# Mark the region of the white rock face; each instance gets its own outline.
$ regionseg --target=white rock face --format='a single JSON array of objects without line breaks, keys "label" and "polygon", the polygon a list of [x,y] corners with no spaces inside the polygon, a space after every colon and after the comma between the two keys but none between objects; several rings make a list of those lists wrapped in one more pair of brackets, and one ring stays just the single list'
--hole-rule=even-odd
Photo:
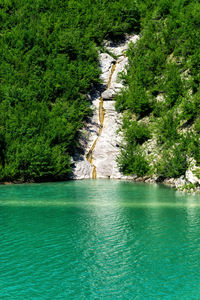
[{"label": "white rock face", "polygon": [[[102,71],[101,80],[102,78],[103,84],[107,87],[102,94],[98,93],[93,97],[92,104],[94,111],[93,116],[81,133],[81,141],[85,142],[84,150],[84,154],[80,155],[78,153],[74,159],[74,167],[72,177],[74,179],[103,178],[128,179],[136,178],[133,176],[125,176],[119,172],[116,160],[120,152],[119,146],[122,141],[122,136],[118,133],[118,129],[120,128],[122,116],[115,111],[115,103],[113,100],[114,95],[119,92],[123,85],[118,76],[120,72],[125,71],[128,63],[128,60],[124,53],[128,48],[129,42],[136,42],[139,37],[137,35],[130,37],[124,42],[118,45],[112,45],[107,46],[108,50],[118,56],[117,60],[113,59],[113,57],[106,53],[100,53],[100,67]],[[103,110],[101,109],[102,105],[102,97],[103,99]]]},{"label": "white rock face", "polygon": [[182,177],[175,179],[175,187],[178,189],[186,184],[186,180],[185,180],[184,176],[180,176]]},{"label": "white rock face", "polygon": [[121,139],[117,132],[119,126],[117,120],[121,118],[121,115],[118,115],[115,110],[115,101],[105,101],[104,104],[105,113],[104,120],[104,125],[101,136],[99,138],[94,149],[93,153],[94,165],[96,166],[97,176],[99,178],[121,178],[121,175],[119,171],[117,166],[116,159],[119,154],[119,146]]},{"label": "white rock face", "polygon": [[104,100],[111,100],[113,99],[115,94],[119,92],[123,87],[123,85],[120,80],[119,75],[122,71],[126,72],[126,67],[128,63],[128,58],[124,56],[121,56],[116,62],[115,69],[113,73],[110,81],[110,85],[108,89],[103,92],[102,95],[101,95]]},{"label": "white rock face", "polygon": [[192,172],[195,172],[195,170],[189,170],[191,169],[187,170],[185,176],[187,181],[193,184],[200,184],[200,179]]},{"label": "white rock face", "polygon": [[102,79],[104,84],[107,85],[107,84],[109,80],[111,69],[112,64],[116,63],[115,62],[115,59],[113,57],[106,53],[100,53],[100,66],[102,73],[100,78]]}]

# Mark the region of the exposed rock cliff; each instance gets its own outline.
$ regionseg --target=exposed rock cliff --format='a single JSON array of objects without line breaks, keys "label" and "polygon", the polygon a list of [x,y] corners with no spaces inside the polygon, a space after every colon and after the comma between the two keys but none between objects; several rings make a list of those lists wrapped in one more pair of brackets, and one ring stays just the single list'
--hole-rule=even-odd
[{"label": "exposed rock cliff", "polygon": [[[116,45],[109,42],[104,43],[109,53],[113,53],[117,60],[107,53],[100,53],[99,58],[100,67],[102,72],[101,78],[103,83],[100,89],[89,95],[92,104],[93,114],[91,118],[80,133],[80,137],[81,151],[77,152],[73,160],[74,166],[72,174],[73,179],[105,178],[122,179],[133,179],[136,181],[142,181],[150,183],[160,182],[159,176],[154,175],[142,177],[134,176],[126,176],[120,173],[116,160],[120,152],[120,146],[123,140],[122,135],[119,130],[122,124],[122,115],[116,112],[115,105],[114,96],[123,88],[123,84],[118,75],[123,71],[126,71],[128,60],[125,53],[130,42],[136,42],[139,37],[136,35],[128,38],[124,43]],[[200,184],[199,168],[195,167],[195,162],[190,162],[190,166],[185,175],[178,178],[169,178],[164,180],[163,183],[174,187],[180,190],[189,191],[197,191]],[[149,157],[152,162],[158,159],[161,151],[157,145],[153,137],[144,144],[143,151]]]},{"label": "exposed rock cliff", "polygon": [[100,53],[100,67],[102,71],[101,78],[103,82],[103,86],[102,91],[96,91],[94,95],[90,95],[93,109],[94,112],[92,117],[80,134],[80,140],[82,144],[82,148],[83,154],[77,153],[74,159],[74,166],[72,176],[73,179],[102,178],[109,178],[124,179],[135,178],[133,177],[127,177],[120,173],[116,161],[116,159],[119,154],[119,148],[122,138],[118,131],[121,124],[121,115],[115,111],[115,103],[113,100],[114,95],[119,92],[123,85],[118,75],[123,71],[128,63],[128,59],[125,55],[125,51],[126,51],[130,42],[136,42],[139,37],[136,35],[129,37],[122,43],[117,45],[107,42],[105,43],[105,47],[118,58],[116,60],[110,55],[106,53]]}]

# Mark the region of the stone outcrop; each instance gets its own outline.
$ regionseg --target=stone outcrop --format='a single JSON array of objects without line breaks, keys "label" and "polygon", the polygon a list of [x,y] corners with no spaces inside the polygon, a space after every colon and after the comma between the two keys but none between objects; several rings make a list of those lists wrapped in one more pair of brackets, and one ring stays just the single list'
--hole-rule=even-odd
[{"label": "stone outcrop", "polygon": [[113,99],[116,93],[121,92],[119,91],[123,88],[123,84],[120,81],[118,76],[121,72],[126,70],[125,67],[127,66],[128,62],[128,58],[123,55],[123,56],[120,57],[113,66],[113,73],[110,79],[110,82],[108,82],[109,85],[107,89],[101,95],[103,99],[108,101]]},{"label": "stone outcrop", "polygon": [[189,162],[189,167],[185,174],[185,178],[187,182],[200,186],[200,168],[196,166],[198,165],[194,159],[190,159]]},{"label": "stone outcrop", "polygon": [[[139,37],[135,35],[126,39],[123,43],[117,45],[110,42],[105,42],[105,46],[113,55],[116,59],[107,53],[99,53],[99,62],[102,73],[101,77],[102,81],[102,86],[97,90],[88,96],[91,101],[93,112],[92,116],[81,131],[79,141],[81,146],[73,159],[74,166],[71,178],[76,179],[103,178],[108,178],[139,181],[150,183],[155,183],[162,182],[181,191],[200,192],[200,169],[196,166],[195,161],[189,161],[189,167],[184,176],[177,178],[168,178],[164,180],[155,175],[143,177],[131,176],[125,176],[120,173],[116,160],[120,152],[120,146],[124,140],[119,130],[122,124],[122,116],[115,111],[115,104],[114,97],[123,87],[123,83],[119,76],[120,72],[126,72],[126,67],[129,63],[125,53],[130,42],[136,42]],[[145,155],[150,157],[151,164],[158,160],[161,149],[157,148],[156,138],[152,137],[151,139],[144,143],[143,148]],[[157,96],[157,101],[164,101],[164,95]],[[149,119],[141,121],[148,124]]]},{"label": "stone outcrop", "polygon": [[116,160],[120,151],[119,146],[122,140],[122,136],[117,132],[121,125],[121,115],[115,111],[115,103],[113,100],[114,95],[120,91],[123,86],[123,84],[119,77],[119,73],[126,70],[128,62],[125,52],[128,48],[130,42],[136,42],[139,37],[136,35],[127,38],[122,44],[113,44],[110,42],[105,42],[105,46],[109,51],[109,53],[113,53],[118,58],[115,59],[107,53],[100,53],[100,66],[102,73],[101,77],[103,84],[100,90],[89,96],[92,103],[93,115],[80,133],[80,143],[82,146],[82,155],[78,151],[73,159],[74,168],[72,174],[72,179],[104,178],[127,179],[134,179],[136,176],[125,176],[120,173]]}]

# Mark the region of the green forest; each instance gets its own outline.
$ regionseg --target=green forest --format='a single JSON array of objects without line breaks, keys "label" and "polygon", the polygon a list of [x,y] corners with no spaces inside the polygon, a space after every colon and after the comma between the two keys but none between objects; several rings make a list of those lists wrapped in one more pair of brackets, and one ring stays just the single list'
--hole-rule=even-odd
[{"label": "green forest", "polygon": [[24,1],[16,0],[5,0],[0,2],[0,55],[1,59],[0,76],[0,181],[19,180],[25,181],[50,179],[57,180],[65,178],[70,174],[70,158],[77,145],[77,133],[83,122],[91,114],[90,103],[86,96],[92,87],[98,84],[100,72],[98,66],[98,50],[104,38],[111,39],[120,39],[124,33],[139,29],[139,14],[134,1],[124,0],[113,1],[105,0],[31,0]]},{"label": "green forest", "polygon": [[[140,33],[140,39],[136,45],[132,44],[127,52],[129,63],[128,73],[124,75],[125,89],[116,98],[116,109],[124,114],[123,130],[127,145],[122,148],[119,164],[123,174],[136,174],[140,176],[156,173],[161,177],[177,177],[185,173],[188,165],[188,157],[192,157],[200,164],[199,140],[200,130],[200,92],[199,88],[200,76],[200,3],[196,0],[157,0],[134,1],[130,0],[29,0],[25,1],[13,0],[5,0],[0,3],[0,115],[0,181],[26,181],[59,180],[68,178],[71,168],[71,157],[78,145],[78,132],[92,112],[87,95],[100,81],[100,73],[98,57],[98,50],[102,48],[104,39],[113,40],[121,40],[125,33]],[[146,155],[143,150],[144,144],[154,138],[160,154],[158,159],[152,164],[152,153]]]},{"label": "green forest", "polygon": [[175,178],[184,175],[192,159],[196,165],[200,167],[200,149],[199,145],[200,131],[200,2],[195,0],[179,0],[173,1],[163,0],[161,1],[144,1],[140,8],[141,27],[139,40],[136,45],[132,45],[128,51],[129,65],[128,73],[124,77],[126,87],[117,98],[116,104],[117,110],[124,113],[123,130],[126,142],[122,150],[119,162],[122,172],[126,174],[135,174],[142,176],[155,174],[161,180],[171,177]]}]

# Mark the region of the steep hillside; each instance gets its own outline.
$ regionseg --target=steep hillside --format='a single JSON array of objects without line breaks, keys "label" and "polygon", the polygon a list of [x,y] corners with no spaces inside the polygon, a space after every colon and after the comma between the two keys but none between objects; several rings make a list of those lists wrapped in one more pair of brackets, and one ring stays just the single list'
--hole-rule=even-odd
[{"label": "steep hillside", "polygon": [[119,161],[121,171],[125,174],[134,174],[153,178],[158,181],[162,181],[168,178],[182,178],[174,181],[177,186],[186,185],[182,188],[196,188],[200,183],[200,149],[199,145],[200,129],[200,46],[200,3],[194,0],[188,1],[157,1],[154,5],[153,1],[147,1],[140,7],[143,18],[140,38],[136,45],[132,45],[128,51],[129,63],[128,75],[124,75],[126,87],[117,98],[116,106],[119,112],[124,112],[123,129],[125,140]]},{"label": "steep hillside", "polygon": [[[128,33],[139,33],[139,42],[130,44],[129,51],[120,55],[128,57],[129,67],[122,75],[125,87],[115,99],[117,111],[124,116],[122,130],[124,141],[121,147],[121,154],[118,159],[119,170],[126,176],[136,176],[151,181],[169,181],[178,186],[189,189],[198,187],[200,183],[200,151],[199,147],[200,127],[200,87],[200,3],[196,0],[157,0],[132,1],[126,0],[109,1],[105,0],[77,0],[51,1],[41,0],[31,1],[7,0],[0,4],[0,53],[1,57],[0,80],[0,181],[11,181],[18,180],[25,181],[58,180],[68,178],[71,173],[72,159],[79,145],[78,133],[87,124],[93,114],[90,95],[96,91],[103,82],[101,78],[100,53],[107,53],[114,61],[120,59],[106,47],[105,40],[119,42]],[[111,116],[114,109],[114,101],[112,107]],[[115,121],[118,115],[114,111]]]},{"label": "steep hillside", "polygon": [[0,3],[0,83],[0,181],[6,181],[20,180],[24,181],[37,180],[62,179],[67,177],[71,169],[70,158],[77,146],[77,132],[83,126],[83,122],[91,113],[90,102],[86,96],[93,87],[99,83],[99,77],[100,73],[98,57],[98,47],[102,47],[103,38],[114,39],[120,39],[125,32],[139,28],[139,14],[134,1],[124,0],[111,1],[105,0],[64,0],[60,1],[54,0],[29,0],[25,1],[15,0],[7,0]]}]

